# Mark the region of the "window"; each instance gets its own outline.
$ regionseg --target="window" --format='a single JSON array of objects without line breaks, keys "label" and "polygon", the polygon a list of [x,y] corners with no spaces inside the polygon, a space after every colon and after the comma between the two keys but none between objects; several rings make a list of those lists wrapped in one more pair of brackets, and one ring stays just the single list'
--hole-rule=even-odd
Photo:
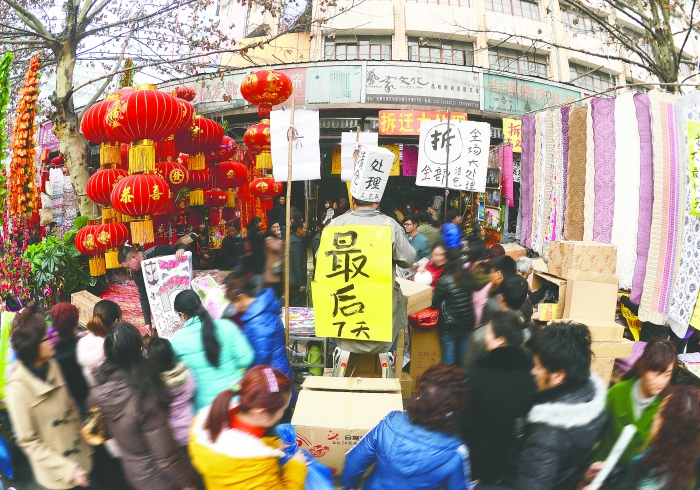
[{"label": "window", "polygon": [[608,33],[596,22],[580,13],[564,8],[561,11],[561,17],[565,30],[573,34],[582,34],[587,36],[596,38],[602,41],[607,41],[608,37]]},{"label": "window", "polygon": [[538,5],[536,2],[529,2],[521,0],[485,0],[485,9],[497,13],[502,13],[514,16],[526,18],[539,21],[540,17]]},{"label": "window", "polygon": [[570,63],[570,70],[571,82],[572,84],[590,91],[594,93],[600,92],[615,86],[616,85],[614,76],[608,73],[598,70],[591,69],[590,67]]},{"label": "window", "polygon": [[422,46],[419,42],[419,38],[413,37],[408,38],[409,57],[410,61],[414,61],[451,64],[465,66],[473,66],[473,44],[469,42],[433,39],[425,39]]},{"label": "window", "polygon": [[538,76],[543,78],[547,78],[547,59],[546,55],[528,54],[511,49],[497,48],[489,48],[489,69],[525,75]]},{"label": "window", "polygon": [[325,60],[391,60],[391,36],[337,36],[334,38],[327,37],[325,41]]}]

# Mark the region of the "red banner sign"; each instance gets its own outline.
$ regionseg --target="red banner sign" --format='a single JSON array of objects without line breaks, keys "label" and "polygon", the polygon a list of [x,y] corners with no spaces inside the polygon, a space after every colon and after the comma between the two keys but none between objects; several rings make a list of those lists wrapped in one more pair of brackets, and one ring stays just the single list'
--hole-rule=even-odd
[{"label": "red banner sign", "polygon": [[[427,120],[447,120],[447,111],[399,110],[381,110],[379,113],[379,135],[386,135],[411,136],[418,136],[420,132],[420,121]],[[450,118],[456,120],[467,120],[467,113],[450,112]]]}]

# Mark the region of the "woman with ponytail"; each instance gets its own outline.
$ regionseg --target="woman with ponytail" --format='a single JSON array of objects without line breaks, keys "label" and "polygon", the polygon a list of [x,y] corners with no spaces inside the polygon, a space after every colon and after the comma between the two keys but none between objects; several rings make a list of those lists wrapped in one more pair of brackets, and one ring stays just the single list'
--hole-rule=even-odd
[{"label": "woman with ponytail", "polygon": [[470,451],[473,477],[483,483],[494,484],[508,475],[508,470],[515,467],[512,449],[516,442],[515,422],[518,418],[526,416],[532,405],[536,387],[530,372],[533,367],[532,357],[520,346],[529,335],[518,311],[502,311],[495,314],[485,328],[484,338],[487,354],[477,360],[469,375],[469,395],[463,420],[464,438]]},{"label": "woman with ponytail", "polygon": [[192,428],[189,449],[193,465],[202,476],[207,490],[303,490],[307,471],[305,457],[300,451],[280,468],[279,461],[284,455],[280,448],[279,438],[264,437],[267,431],[279,422],[290,402],[292,394],[292,382],[285,374],[268,366],[256,366],[249,370],[238,385],[219,394],[211,405],[204,408],[195,419]]},{"label": "woman with ponytail", "polygon": [[99,406],[107,429],[119,445],[127,479],[132,487],[139,490],[175,490],[194,489],[197,483],[195,474],[174,439],[168,423],[168,411],[171,400],[167,387],[154,367],[143,354],[143,339],[137,328],[128,323],[120,322],[111,329],[104,341],[105,361],[96,374],[97,385],[92,389],[88,398],[88,406]]},{"label": "woman with ponytail", "polygon": [[188,368],[194,376],[197,388],[195,396],[195,410],[197,411],[210,404],[221,391],[240,381],[245,371],[254,362],[255,354],[246,337],[235,324],[226,319],[214,320],[204,307],[199,296],[193,290],[185,290],[177,294],[174,303],[174,308],[185,323],[183,327],[175,332],[171,342],[176,355]]},{"label": "woman with ponytail", "polygon": [[89,386],[95,386],[94,371],[101,366],[105,359],[103,346],[105,338],[114,324],[120,321],[122,317],[122,311],[117,303],[107,300],[101,300],[95,304],[93,311],[93,317],[88,321],[87,325],[88,333],[79,340],[76,349],[76,360],[83,370],[84,377]]}]

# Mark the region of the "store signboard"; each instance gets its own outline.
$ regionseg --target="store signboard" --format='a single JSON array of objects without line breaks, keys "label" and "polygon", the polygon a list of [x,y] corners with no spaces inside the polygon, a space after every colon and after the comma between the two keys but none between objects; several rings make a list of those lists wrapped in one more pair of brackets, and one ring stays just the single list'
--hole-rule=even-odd
[{"label": "store signboard", "polygon": [[365,83],[366,103],[386,103],[423,105],[444,107],[449,106],[464,109],[480,109],[480,95],[479,74],[451,67],[447,69],[409,65],[369,62],[366,68]]},{"label": "store signboard", "polygon": [[503,141],[505,145],[509,145],[513,148],[513,152],[521,153],[522,149],[522,123],[520,119],[511,119],[505,118],[502,120],[503,124],[503,135],[504,133]]},{"label": "store signboard", "polygon": [[484,111],[517,115],[521,115],[527,112],[541,109],[550,106],[555,106],[559,104],[573,102],[581,97],[581,91],[567,89],[528,80],[519,79],[498,75],[484,74],[483,88],[484,92]]},{"label": "store signboard", "polygon": [[[378,131],[380,135],[417,136],[420,134],[420,122],[426,120],[447,120],[447,111],[442,111],[400,110],[381,110],[379,113],[379,127]],[[467,120],[468,118],[466,113],[457,112],[450,113],[450,118],[457,120]]]},{"label": "store signboard", "polygon": [[195,109],[198,114],[207,114],[245,106],[247,103],[242,97],[240,93],[240,84],[247,75],[248,71],[220,76],[205,75],[171,84],[164,85],[161,89],[167,89],[182,86],[194,89],[196,93],[196,96],[192,103]]},{"label": "store signboard", "polygon": [[362,66],[356,65],[342,66],[338,65],[307,68],[306,91],[306,104],[338,104],[361,103],[362,75]]}]

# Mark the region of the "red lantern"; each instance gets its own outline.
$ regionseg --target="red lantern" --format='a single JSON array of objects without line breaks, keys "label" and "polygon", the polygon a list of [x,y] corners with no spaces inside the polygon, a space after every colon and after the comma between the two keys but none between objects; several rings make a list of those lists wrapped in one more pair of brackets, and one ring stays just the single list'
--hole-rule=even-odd
[{"label": "red lantern", "polygon": [[268,117],[272,106],[280,104],[286,101],[293,94],[293,88],[291,79],[286,75],[280,72],[270,69],[251,73],[242,82],[240,88],[241,94],[244,99],[252,104],[258,105],[258,115],[261,117]]},{"label": "red lantern", "polygon": [[213,189],[204,192],[204,206],[212,208],[218,207],[222,207],[226,205],[228,198],[226,192],[217,189]]},{"label": "red lantern", "polygon": [[102,213],[103,220],[115,218],[111,204],[111,192],[115,184],[129,175],[125,170],[117,168],[106,168],[98,171],[89,178],[86,185],[86,193],[89,199],[94,202],[103,206]]},{"label": "red lantern", "polygon": [[86,139],[91,142],[100,145],[100,166],[104,168],[117,167],[121,162],[121,153],[119,143],[112,141],[106,130],[106,120],[107,114],[112,106],[114,100],[118,99],[122,95],[118,94],[109,94],[106,99],[93,105],[82,115],[81,124],[81,131]]},{"label": "red lantern", "polygon": [[85,226],[78,231],[74,240],[75,245],[79,252],[89,257],[89,266],[91,276],[100,276],[106,274],[105,261],[101,255],[104,251],[104,247],[96,240],[96,233],[97,225],[92,223]]},{"label": "red lantern", "polygon": [[260,123],[249,126],[244,135],[244,140],[246,147],[256,153],[256,168],[267,170],[272,170],[272,162],[270,150],[271,146],[270,131],[270,121],[264,118]]},{"label": "red lantern", "polygon": [[205,168],[205,154],[219,149],[219,146],[222,142],[224,134],[222,126],[212,120],[204,118],[197,115],[191,128],[181,129],[175,136],[176,144],[178,151],[189,154],[188,170],[201,170]]},{"label": "red lantern", "polygon": [[211,177],[209,170],[206,169],[202,170],[190,170],[187,186],[190,190],[190,206],[202,206],[204,203],[204,199],[203,188],[208,185]]},{"label": "red lantern", "polygon": [[65,162],[63,157],[62,154],[57,155],[59,156],[53,158],[50,162],[50,166],[55,168],[64,165]]},{"label": "red lantern", "polygon": [[186,115],[181,104],[186,104],[186,101],[179,100],[164,92],[158,91],[154,85],[143,85],[113,101],[106,116],[106,132],[111,140],[123,143],[132,143],[129,153],[130,173],[144,172],[153,173],[155,162],[155,156],[154,141],[160,141],[175,133],[183,125],[183,119]]},{"label": "red lantern", "polygon": [[178,87],[175,91],[175,96],[179,98],[183,99],[191,103],[196,97],[196,92],[194,89],[187,87]]},{"label": "red lantern", "polygon": [[152,243],[154,239],[153,232],[153,225],[150,215],[166,210],[168,194],[168,186],[165,180],[154,174],[135,174],[127,177],[118,182],[114,187],[111,196],[112,205],[120,213],[133,217],[131,224],[132,239],[136,243]]},{"label": "red lantern", "polygon": [[223,161],[215,170],[215,186],[221,188],[233,188],[241,186],[247,182],[248,170],[242,163],[229,161]]},{"label": "red lantern", "polygon": [[99,244],[106,249],[105,254],[106,269],[115,269],[121,266],[118,260],[118,248],[124,244],[129,239],[129,231],[127,226],[123,223],[110,222],[97,226],[95,233],[96,239]]},{"label": "red lantern", "polygon": [[252,195],[261,199],[268,199],[278,195],[284,190],[284,183],[276,182],[271,178],[255,178],[250,184],[250,191]]},{"label": "red lantern", "polygon": [[185,166],[180,163],[171,161],[167,161],[163,162],[156,163],[156,174],[166,181],[171,191],[175,193],[184,187],[185,187],[188,182],[188,172]]},{"label": "red lantern", "polygon": [[235,141],[230,136],[224,136],[217,150],[215,150],[206,155],[207,161],[214,162],[221,162],[232,158],[235,153],[236,145]]}]

